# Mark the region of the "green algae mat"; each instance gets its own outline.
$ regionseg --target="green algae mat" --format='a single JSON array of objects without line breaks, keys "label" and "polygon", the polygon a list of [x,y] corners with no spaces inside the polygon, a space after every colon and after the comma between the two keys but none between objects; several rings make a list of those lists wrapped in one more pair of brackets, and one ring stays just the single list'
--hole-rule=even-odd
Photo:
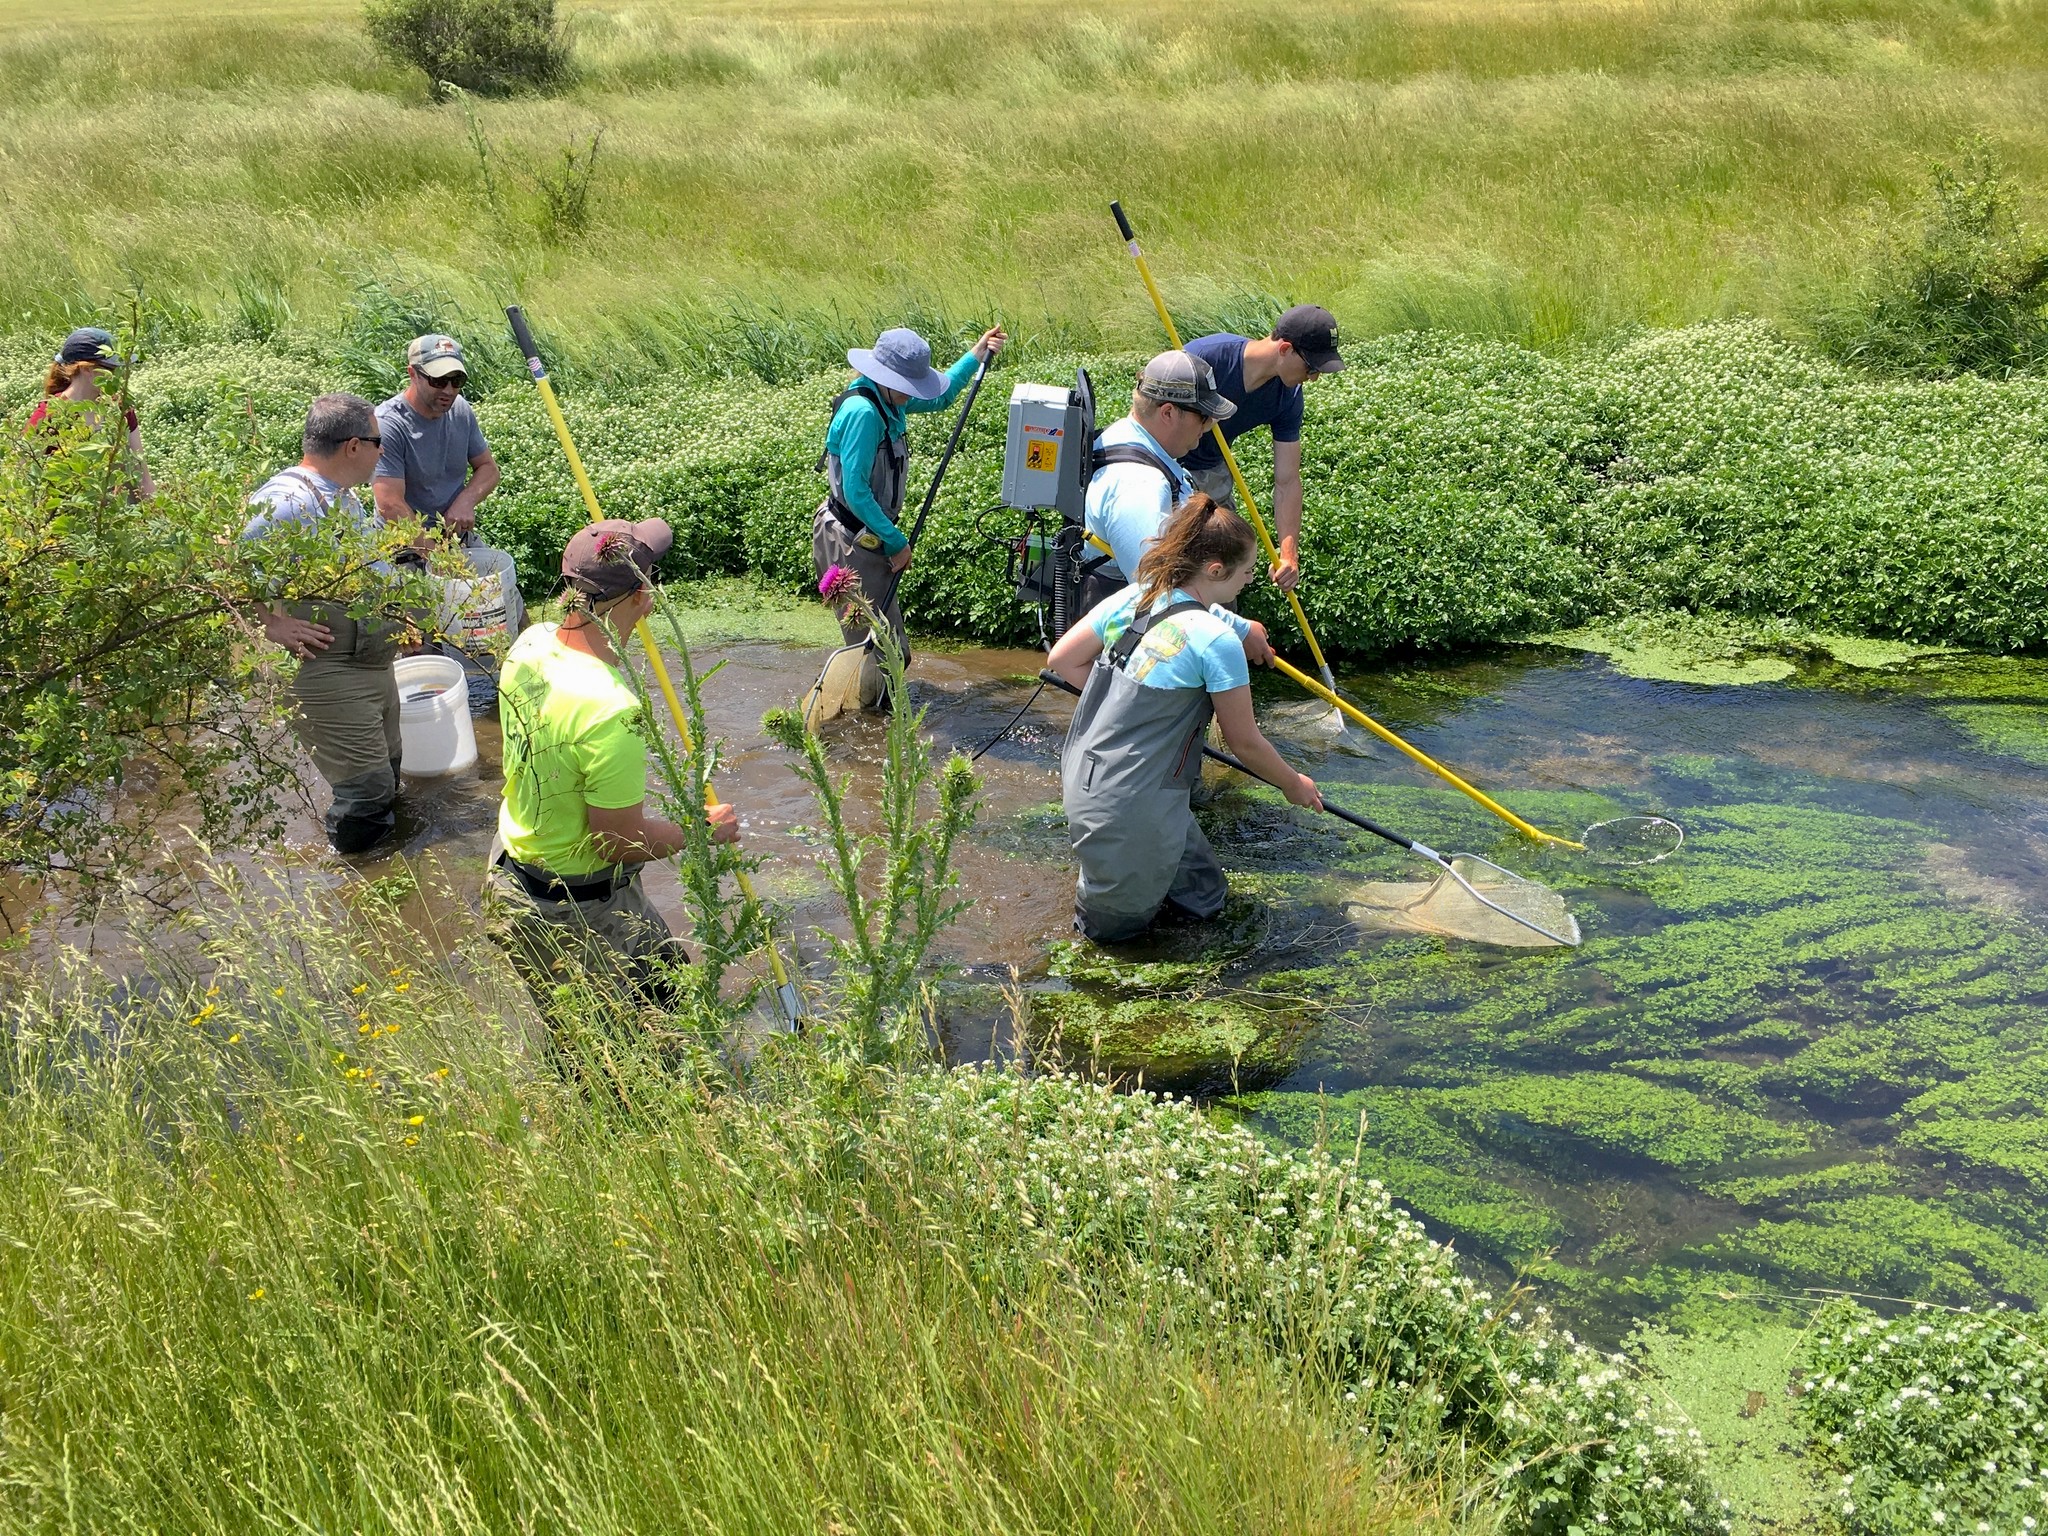
[{"label": "green algae mat", "polygon": [[1614,871],[1509,842],[1457,795],[1418,783],[1400,762],[1293,752],[1334,798],[1438,847],[1467,846],[1559,888],[1586,931],[1578,950],[1517,953],[1361,927],[1346,917],[1346,892],[1364,881],[1414,877],[1399,855],[1287,809],[1262,791],[1227,785],[1203,815],[1238,892],[1220,930],[1166,927],[1145,949],[1113,953],[1061,940],[1031,1001],[1035,1044],[1076,1064],[1207,1096],[1272,1136],[1352,1147],[1403,1203],[1480,1264],[1529,1276],[1598,1331],[1619,1334],[1633,1317],[1698,1315],[1729,1295],[1794,1297],[1810,1286],[1952,1302],[2048,1302],[2048,1158],[2040,1128],[2048,1087],[2048,663],[1945,655],[1816,657],[1763,684],[1735,688],[1632,675],[1607,657],[1528,647],[1474,662],[1350,678],[1365,707],[1544,826],[1571,831],[1603,816],[1662,812],[1686,826],[1685,850],[1667,865]]}]

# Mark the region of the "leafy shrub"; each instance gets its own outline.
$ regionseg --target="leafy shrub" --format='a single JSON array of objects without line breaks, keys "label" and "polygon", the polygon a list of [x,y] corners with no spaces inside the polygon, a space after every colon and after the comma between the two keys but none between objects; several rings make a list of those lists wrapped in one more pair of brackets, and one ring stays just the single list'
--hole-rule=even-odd
[{"label": "leafy shrub", "polygon": [[369,0],[364,13],[366,29],[379,50],[396,63],[421,69],[436,100],[446,97],[448,85],[485,94],[503,94],[522,88],[545,88],[558,84],[569,71],[569,45],[557,18],[554,0]]},{"label": "leafy shrub", "polygon": [[2038,1318],[1998,1309],[1979,1314],[1917,1308],[1906,1317],[1887,1320],[1849,1300],[1836,1300],[1816,1317],[1806,1345],[1800,1411],[1842,1471],[1837,1511],[1843,1527],[1856,1536],[1922,1536],[1943,1532],[1996,1532],[2000,1536],[2027,1536],[2048,1521],[2048,1357]]},{"label": "leafy shrub", "polygon": [[2018,217],[2015,188],[1993,149],[1982,138],[1965,144],[1959,166],[1936,166],[1913,228],[1893,232],[1886,256],[1854,303],[1821,318],[1816,328],[1824,347],[1845,361],[1922,378],[1948,378],[1960,373],[2004,374],[2034,367],[2048,359],[2048,246],[2036,241]]},{"label": "leafy shrub", "polygon": [[[241,467],[254,446],[216,379],[202,400],[172,396],[166,418],[190,408],[197,436],[228,471],[164,474],[153,497],[134,501],[135,468],[119,426],[125,394],[92,411],[58,402],[43,429],[25,435],[12,423],[0,429],[0,865],[38,877],[62,871],[91,899],[118,878],[152,872],[163,823],[174,819],[212,842],[275,838],[285,797],[298,786],[296,757],[285,734],[275,649],[255,643],[249,605],[260,596],[329,598],[359,616],[411,606],[364,570],[403,538],[395,530],[383,544],[363,538],[343,514],[314,529],[288,524],[257,546],[234,538],[248,518]],[[298,460],[297,443],[272,466]]]}]

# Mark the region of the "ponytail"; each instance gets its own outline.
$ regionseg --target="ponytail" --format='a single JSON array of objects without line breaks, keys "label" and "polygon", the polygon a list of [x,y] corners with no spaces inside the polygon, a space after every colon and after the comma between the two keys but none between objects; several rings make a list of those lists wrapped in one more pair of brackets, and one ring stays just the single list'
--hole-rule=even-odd
[{"label": "ponytail", "polygon": [[1140,585],[1139,612],[1145,611],[1161,597],[1182,586],[1213,561],[1233,570],[1253,554],[1257,544],[1252,529],[1235,511],[1218,505],[1209,495],[1197,492],[1182,503],[1140,559],[1134,579]]},{"label": "ponytail", "polygon": [[94,369],[97,365],[90,360],[67,363],[59,361],[51,363],[44,384],[45,395],[53,397],[64,393],[80,375]]}]

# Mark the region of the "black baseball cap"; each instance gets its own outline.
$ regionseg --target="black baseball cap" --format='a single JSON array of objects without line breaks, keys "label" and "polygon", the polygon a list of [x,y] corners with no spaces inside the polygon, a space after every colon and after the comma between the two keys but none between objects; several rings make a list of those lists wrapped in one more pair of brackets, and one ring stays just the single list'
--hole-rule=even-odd
[{"label": "black baseball cap", "polygon": [[1274,325],[1270,338],[1290,343],[1312,373],[1327,374],[1343,371],[1346,365],[1338,353],[1337,321],[1329,311],[1319,306],[1303,304],[1288,309]]},{"label": "black baseball cap", "polygon": [[106,330],[95,327],[86,327],[72,331],[65,339],[55,360],[61,364],[91,362],[106,368],[120,368],[123,362],[118,353],[114,336]]}]

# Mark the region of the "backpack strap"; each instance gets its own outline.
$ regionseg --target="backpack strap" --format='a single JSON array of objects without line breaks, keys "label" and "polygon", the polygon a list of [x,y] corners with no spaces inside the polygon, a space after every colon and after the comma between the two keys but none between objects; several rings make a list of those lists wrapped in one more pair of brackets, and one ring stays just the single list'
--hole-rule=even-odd
[{"label": "backpack strap", "polygon": [[1154,624],[1181,614],[1198,610],[1206,611],[1209,605],[1192,598],[1185,598],[1151,614],[1135,618],[1108,654],[1108,665],[1121,671]]},{"label": "backpack strap", "polygon": [[295,479],[311,493],[315,502],[317,516],[324,518],[336,503],[324,497],[311,475],[299,466],[291,466],[280,472],[281,476]]},{"label": "backpack strap", "polygon": [[1152,467],[1168,481],[1169,495],[1179,486],[1180,476],[1164,460],[1144,447],[1134,444],[1120,444],[1104,448],[1098,443],[1094,448],[1091,466],[1091,476],[1106,467],[1119,464],[1136,464]]}]

